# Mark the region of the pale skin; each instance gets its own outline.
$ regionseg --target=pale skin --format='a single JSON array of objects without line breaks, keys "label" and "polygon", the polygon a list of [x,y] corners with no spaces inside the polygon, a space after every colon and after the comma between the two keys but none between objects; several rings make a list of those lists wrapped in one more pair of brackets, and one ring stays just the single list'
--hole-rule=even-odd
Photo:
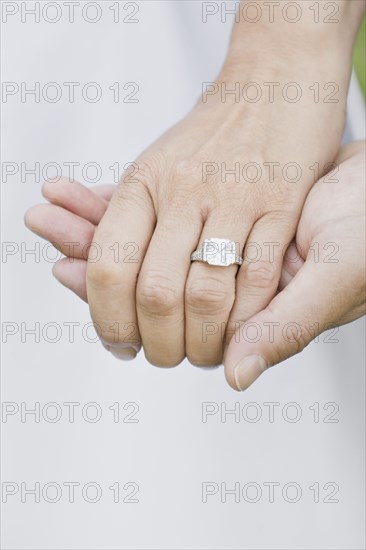
[{"label": "pale skin", "polygon": [[[226,350],[224,361],[226,378],[234,389],[246,389],[262,372],[249,363],[249,367],[236,371],[242,359],[254,355],[263,358],[267,366],[272,366],[300,352],[317,334],[333,326],[339,326],[361,317],[365,312],[365,208],[365,142],[358,142],[342,148],[336,160],[339,170],[334,178],[324,177],[317,182],[306,199],[294,241],[290,245],[283,262],[278,291],[268,306],[248,320],[247,324],[254,324],[263,328],[275,322],[274,338],[269,342],[268,331],[263,330],[262,338],[253,344],[243,337],[243,332],[239,327]],[[72,258],[64,258],[55,264],[54,273],[58,280],[87,302],[87,288],[86,284],[87,262],[81,253],[94,238],[94,233],[108,206],[108,202],[115,191],[115,186],[103,186],[91,190],[78,183],[62,180],[57,183],[46,183],[43,187],[43,194],[52,204],[34,206],[26,213],[26,224],[33,231],[57,245],[66,255],[71,249],[63,243],[78,242]],[[281,328],[295,324],[302,328],[301,337],[290,328],[285,339]],[[333,253],[336,244],[336,253],[329,255],[329,249]]]},{"label": "pale skin", "polygon": [[[294,103],[280,98],[273,102],[265,98],[256,103],[237,101],[231,95],[223,103],[220,94],[211,95],[206,102],[200,100],[188,116],[159,139],[136,160],[138,172],[124,174],[109,203],[96,205],[91,218],[87,216],[89,201],[83,190],[81,216],[90,220],[89,230],[102,252],[100,262],[88,262],[86,272],[86,292],[92,317],[100,329],[103,345],[120,358],[134,357],[142,342],[147,361],[158,366],[175,366],[187,357],[192,364],[202,366],[218,365],[223,361],[226,344],[225,362],[227,379],[232,387],[243,390],[248,384],[244,381],[276,361],[231,338],[236,328],[272,309],[278,303],[276,295],[283,269],[283,253],[293,240],[305,201],[315,181],[311,167],[318,165],[321,176],[337,155],[344,125],[347,90],[350,75],[352,46],[363,11],[363,2],[339,2],[338,23],[334,25],[314,24],[309,15],[295,25],[284,24],[280,19],[270,24],[248,25],[244,20],[236,24],[226,61],[216,83],[232,89],[236,82],[278,83],[281,89],[289,82],[296,82],[303,92],[302,100]],[[248,243],[256,243],[262,252],[260,262],[245,261],[243,266],[217,267],[190,261],[190,255],[208,236],[235,240],[244,258],[248,256]],[[220,172],[204,180],[202,176],[202,165],[224,163],[229,167],[254,163],[262,168],[269,162],[282,167],[295,162],[301,169],[301,177],[295,184],[285,180],[281,171],[270,178],[263,173],[255,184],[244,177],[223,179]],[[322,84],[333,82],[339,86],[336,103],[315,102],[309,88],[321,79]],[[114,245],[117,241],[122,251],[128,243],[135,243],[138,251],[137,262],[116,261]],[[206,342],[202,337],[203,326],[227,327],[226,338],[222,339],[222,330],[213,331]],[[250,365],[234,374],[235,366],[247,355],[251,355]],[[272,256],[266,243],[277,243]],[[79,272],[78,285],[81,294],[84,282]],[[127,339],[133,326],[133,344]]]}]

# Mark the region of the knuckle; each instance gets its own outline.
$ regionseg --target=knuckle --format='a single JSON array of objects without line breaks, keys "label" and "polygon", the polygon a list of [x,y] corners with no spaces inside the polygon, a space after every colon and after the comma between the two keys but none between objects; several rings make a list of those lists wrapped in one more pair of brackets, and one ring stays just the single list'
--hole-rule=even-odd
[{"label": "knuckle", "polygon": [[261,188],[261,194],[264,210],[268,217],[267,221],[270,223],[272,218],[278,218],[280,223],[284,216],[291,218],[291,214],[293,211],[293,206],[296,202],[297,193],[295,191],[296,187],[293,182],[287,181],[284,178],[274,177],[273,182],[268,185],[268,181],[264,182]]},{"label": "knuckle", "polygon": [[202,162],[197,159],[181,159],[176,163],[175,168],[175,174],[177,178],[187,179],[194,178],[196,179],[200,177],[202,169]]},{"label": "knuckle", "polygon": [[113,203],[118,207],[122,209],[126,206],[126,202],[131,206],[136,206],[145,205],[147,208],[150,204],[150,197],[146,186],[139,176],[135,175],[133,180],[131,175],[120,181],[119,185],[117,187],[112,199]]},{"label": "knuckle", "polygon": [[139,192],[145,194],[147,190],[154,195],[158,195],[159,188],[159,184],[163,176],[168,176],[170,169],[168,159],[162,151],[156,150],[157,151],[147,153],[137,160],[133,164],[121,180],[122,186],[128,195],[133,187]]},{"label": "knuckle", "polygon": [[307,343],[306,333],[308,333],[305,327],[301,324],[297,322],[288,322],[283,328],[283,335],[285,342],[295,346],[295,353],[299,353],[306,347]]},{"label": "knuckle", "polygon": [[161,315],[165,315],[176,311],[182,299],[182,294],[176,284],[167,276],[160,274],[149,273],[138,285],[137,300],[137,304],[143,313],[153,313]]},{"label": "knuckle", "polygon": [[186,304],[191,310],[201,312],[203,308],[206,313],[210,313],[219,312],[230,308],[234,300],[234,290],[229,283],[213,277],[201,277],[195,278],[187,285],[186,294]]},{"label": "knuckle", "polygon": [[159,166],[159,162],[156,161],[154,156],[150,155],[149,156],[145,156],[132,163],[126,164],[126,169],[121,179],[121,183],[125,185],[136,183],[144,184],[150,181],[156,174],[158,170]]},{"label": "knuckle", "polygon": [[282,322],[280,321],[283,316],[283,311],[280,310],[279,307],[273,304],[269,304],[266,309],[266,318],[269,322],[276,323],[280,331],[280,342],[278,346],[274,346],[273,350],[274,354],[274,360],[272,364],[276,364],[282,361],[284,357],[288,357],[289,355],[288,350],[291,349],[291,356],[300,353],[307,346],[314,336],[314,330],[310,329],[313,324],[310,318],[303,319],[302,321],[290,321]]},{"label": "knuckle", "polygon": [[275,286],[278,282],[278,271],[275,262],[269,262],[259,261],[257,262],[249,262],[244,269],[244,277],[243,283],[255,287],[262,288],[266,288]]}]

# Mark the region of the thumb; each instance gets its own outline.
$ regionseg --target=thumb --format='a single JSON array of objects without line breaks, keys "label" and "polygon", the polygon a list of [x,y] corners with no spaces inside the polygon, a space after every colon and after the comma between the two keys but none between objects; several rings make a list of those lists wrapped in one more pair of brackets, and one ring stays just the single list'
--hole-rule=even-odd
[{"label": "thumb", "polygon": [[286,288],[279,293],[264,310],[257,314],[240,326],[231,340],[225,356],[225,374],[230,387],[242,391],[246,389],[268,368],[300,352],[320,333],[330,328],[341,315],[346,302],[344,292],[336,264],[317,263],[307,260]]}]

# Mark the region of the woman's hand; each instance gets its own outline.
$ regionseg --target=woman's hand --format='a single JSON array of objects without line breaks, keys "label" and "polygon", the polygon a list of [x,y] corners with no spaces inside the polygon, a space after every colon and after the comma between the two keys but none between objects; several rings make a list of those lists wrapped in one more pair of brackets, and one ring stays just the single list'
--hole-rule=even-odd
[{"label": "woman's hand", "polygon": [[[293,238],[305,199],[315,180],[314,173],[322,174],[335,158],[343,128],[353,39],[357,26],[353,12],[357,3],[340,3],[342,15],[339,26],[309,23],[306,17],[297,25],[277,23],[253,25],[240,21],[235,27],[227,60],[216,82],[208,86],[194,110],[181,122],[163,136],[138,158],[133,169],[124,175],[93,238],[100,250],[97,261],[90,255],[87,272],[87,294],[93,320],[100,328],[102,342],[116,354],[126,355],[126,339],[133,335],[135,345],[142,341],[147,359],[155,365],[174,366],[187,356],[191,363],[202,366],[220,364],[223,353],[223,330],[214,331],[208,345],[202,336],[204,326],[213,325],[226,328],[228,333],[266,307],[276,293],[282,268],[282,254]],[[237,266],[220,267],[190,260],[191,253],[210,237],[229,239],[237,244],[237,251],[245,260],[239,271]],[[261,255],[258,261],[251,261],[251,250],[253,243]]]},{"label": "woman's hand", "polygon": [[[211,323],[227,327],[244,322],[267,305],[276,292],[282,268],[282,250],[286,249],[294,236],[303,204],[314,181],[314,167],[320,167],[320,173],[334,160],[343,129],[344,115],[343,103],[319,106],[310,100],[304,104],[251,104],[223,103],[215,97],[207,103],[200,103],[188,117],[160,139],[136,161],[136,168],[123,177],[93,238],[102,251],[99,261],[89,261],[87,272],[87,293],[92,318],[101,329],[103,342],[121,349],[133,326],[136,341],[142,341],[146,357],[153,365],[170,366],[179,364],[186,356],[192,364],[204,366],[216,365],[222,362],[223,345],[220,331],[206,344],[202,337],[202,326]],[[245,261],[242,266],[217,267],[200,262],[191,262],[191,253],[202,246],[204,240],[211,237],[228,239],[237,243],[237,252],[245,258],[251,258],[253,242],[260,252],[260,262]],[[263,78],[276,78],[283,83],[282,67],[272,68]],[[309,81],[302,80],[303,88],[308,87]],[[271,243],[278,243],[274,250]],[[256,76],[250,73],[249,80]]]},{"label": "woman's hand", "polygon": [[[235,27],[227,58],[216,82],[204,86],[202,98],[188,116],[159,139],[138,158],[133,169],[123,177],[93,238],[102,250],[99,261],[89,260],[87,272],[87,294],[92,318],[100,328],[102,341],[117,353],[125,354],[126,339],[133,329],[136,342],[142,342],[147,360],[154,365],[171,366],[179,364],[185,356],[195,365],[207,366],[221,364],[223,355],[223,330],[214,331],[208,345],[202,336],[202,327],[211,324],[228,328],[229,335],[237,323],[242,323],[267,306],[276,292],[282,268],[282,252],[293,239],[304,202],[311,187],[335,159],[343,130],[353,42],[361,10],[352,2],[339,2],[338,24],[314,23],[311,10],[303,10],[302,19],[295,24],[276,17],[272,23],[251,24],[241,17]],[[227,239],[237,244],[237,253],[246,259],[240,269],[235,265],[221,267],[190,260],[191,254],[208,238]],[[260,261],[250,261],[253,242],[260,252]]]}]

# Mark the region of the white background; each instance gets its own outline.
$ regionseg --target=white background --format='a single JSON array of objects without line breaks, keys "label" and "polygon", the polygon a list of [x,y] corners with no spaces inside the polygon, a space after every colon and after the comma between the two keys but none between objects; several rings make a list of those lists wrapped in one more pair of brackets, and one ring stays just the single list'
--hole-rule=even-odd
[{"label": "white background", "polygon": [[[28,415],[23,423],[18,412],[2,423],[2,481],[30,486],[55,482],[65,489],[58,503],[36,502],[30,494],[22,504],[20,491],[2,505],[2,546],[7,549],[206,549],[364,549],[364,351],[363,320],[344,327],[335,336],[339,343],[326,342],[325,334],[298,356],[269,371],[244,394],[236,394],[227,385],[221,368],[207,372],[184,363],[173,370],[160,370],[148,365],[141,353],[131,364],[117,361],[98,344],[83,340],[82,328],[90,322],[87,306],[58,284],[51,274],[52,263],[18,252],[3,262],[2,320],[19,328],[3,346],[2,401],[28,404],[56,402],[62,407],[63,417],[55,423]],[[68,23],[65,7],[60,21],[52,24],[29,17],[23,24],[18,13],[2,25],[2,81],[27,82],[100,82],[104,95],[99,103],[88,103],[79,97],[73,105],[63,98],[57,103],[36,102],[30,97],[22,104],[19,93],[2,104],[2,161],[31,165],[52,162],[99,162],[103,171],[102,184],[114,181],[109,166],[132,161],[146,146],[191,109],[199,95],[202,82],[214,80],[224,59],[231,27],[230,17],[225,25],[216,17],[203,24],[201,20],[201,2],[173,2],[141,1],[137,24],[113,23],[112,2],[101,2],[103,16],[96,25],[83,21],[77,9],[74,23]],[[20,172],[2,184],[2,240],[32,249],[40,240],[23,227],[24,211],[41,200],[40,185],[31,175],[22,182]],[[264,492],[258,503],[235,502],[232,494],[223,504],[218,493],[202,503],[202,482],[235,484],[258,483]],[[216,413],[202,423],[203,402],[213,402],[231,409],[253,402],[263,416],[255,424],[229,414],[224,423]],[[139,104],[114,103],[108,85],[133,81],[140,85]],[[75,502],[70,504],[64,482],[98,483],[102,490],[101,500],[93,505],[82,498],[80,488],[75,490]],[[114,482],[139,484],[138,503],[114,503],[110,487]],[[29,329],[39,322],[41,330],[51,321],[62,327],[58,343],[46,341],[56,333],[51,331],[37,343],[34,336],[22,334],[21,322]],[[111,404],[138,403],[137,423],[113,422]],[[79,410],[88,402],[98,402],[103,417],[96,423],[85,422]],[[298,503],[287,503],[281,492],[284,483],[296,482],[303,492]],[[296,424],[283,419],[282,411],[289,402],[295,402],[302,415]],[[322,503],[329,490],[322,489],[326,482],[339,484],[338,503]],[[337,423],[325,423],[323,406],[330,402],[338,404]],[[64,402],[79,402],[74,423],[69,422]],[[269,502],[265,482],[280,482],[273,504]],[[269,423],[267,402],[277,402],[274,423]],[[317,504],[309,487],[318,481],[322,500]],[[77,322],[74,342],[69,342],[67,322]],[[320,403],[320,422],[314,422],[314,413],[308,407]],[[348,135],[359,125],[360,115],[357,109]],[[360,100],[355,87],[352,108]],[[76,169],[76,178],[82,181],[81,169]]]}]

